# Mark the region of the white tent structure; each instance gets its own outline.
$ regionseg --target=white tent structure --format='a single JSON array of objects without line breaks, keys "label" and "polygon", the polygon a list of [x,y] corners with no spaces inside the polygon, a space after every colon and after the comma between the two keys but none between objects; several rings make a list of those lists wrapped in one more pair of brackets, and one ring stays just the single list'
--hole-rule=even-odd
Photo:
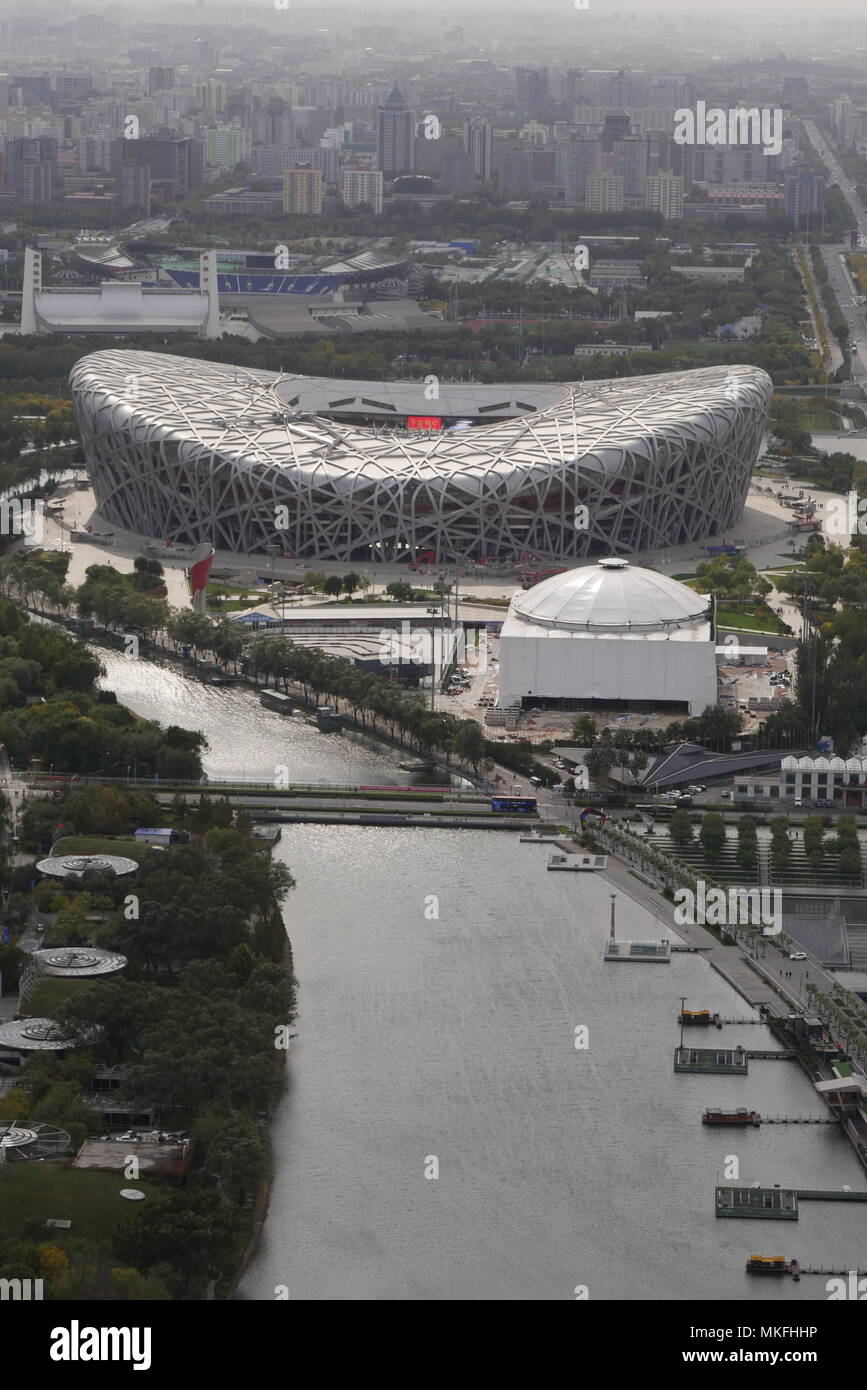
[{"label": "white tent structure", "polygon": [[613,557],[556,575],[514,597],[501,632],[500,706],[552,702],[575,708],[593,700],[604,704],[633,703],[686,706],[693,715],[718,699],[712,601],[669,577]]}]

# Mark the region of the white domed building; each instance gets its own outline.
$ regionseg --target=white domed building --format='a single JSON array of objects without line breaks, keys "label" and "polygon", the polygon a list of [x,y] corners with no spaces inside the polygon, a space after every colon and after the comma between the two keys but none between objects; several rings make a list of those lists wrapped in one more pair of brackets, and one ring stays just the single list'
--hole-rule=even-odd
[{"label": "white domed building", "polygon": [[514,705],[585,709],[598,705],[697,714],[718,701],[713,601],[669,577],[613,557],[551,577],[514,597],[500,635],[500,707]]}]

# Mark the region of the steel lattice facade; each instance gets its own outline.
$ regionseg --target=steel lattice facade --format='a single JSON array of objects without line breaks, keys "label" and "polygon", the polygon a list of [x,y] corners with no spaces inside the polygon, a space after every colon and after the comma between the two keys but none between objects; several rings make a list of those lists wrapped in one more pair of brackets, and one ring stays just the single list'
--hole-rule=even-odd
[{"label": "steel lattice facade", "polygon": [[[764,371],[742,365],[568,385],[552,405],[552,385],[519,387],[523,401],[541,408],[471,429],[422,436],[339,422],[289,403],[309,379],[148,352],[109,350],[85,356],[71,372],[73,397],[97,505],[106,520],[135,532],[179,543],[207,543],[232,552],[260,552],[275,542],[298,558],[353,562],[434,559],[444,564],[472,559],[547,557],[566,564],[594,554],[632,554],[695,542],[726,531],[740,519],[768,413],[773,385]],[[467,391],[466,416],[473,416],[472,388],[448,386],[449,395]],[[373,405],[388,385],[372,382],[366,385]],[[418,386],[420,414],[432,409]]]}]

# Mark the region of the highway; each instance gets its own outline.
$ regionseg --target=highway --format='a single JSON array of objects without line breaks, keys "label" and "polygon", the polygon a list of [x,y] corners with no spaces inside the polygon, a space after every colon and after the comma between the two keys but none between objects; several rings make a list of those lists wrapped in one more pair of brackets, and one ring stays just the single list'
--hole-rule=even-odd
[{"label": "highway", "polygon": [[[867,390],[867,324],[864,307],[857,304],[857,291],[842,257],[847,248],[843,245],[823,246],[821,252],[842,313],[849,327],[849,340],[854,350],[852,354],[852,376],[854,382]],[[852,182],[840,165],[834,152],[813,122],[805,121],[804,126],[813,147],[825,165],[830,182],[837,184],[855,216],[860,244],[867,247],[867,213]]]}]

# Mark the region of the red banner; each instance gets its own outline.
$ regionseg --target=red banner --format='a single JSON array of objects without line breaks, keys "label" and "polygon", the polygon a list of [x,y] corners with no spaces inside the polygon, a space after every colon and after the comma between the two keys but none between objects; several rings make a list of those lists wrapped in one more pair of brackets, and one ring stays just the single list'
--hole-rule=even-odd
[{"label": "red banner", "polygon": [[407,419],[407,428],[414,430],[437,430],[442,429],[443,424],[442,417],[424,416],[409,416]]},{"label": "red banner", "polygon": [[215,551],[212,547],[209,555],[198,561],[193,565],[190,572],[192,597],[195,601],[197,594],[206,589]]}]

